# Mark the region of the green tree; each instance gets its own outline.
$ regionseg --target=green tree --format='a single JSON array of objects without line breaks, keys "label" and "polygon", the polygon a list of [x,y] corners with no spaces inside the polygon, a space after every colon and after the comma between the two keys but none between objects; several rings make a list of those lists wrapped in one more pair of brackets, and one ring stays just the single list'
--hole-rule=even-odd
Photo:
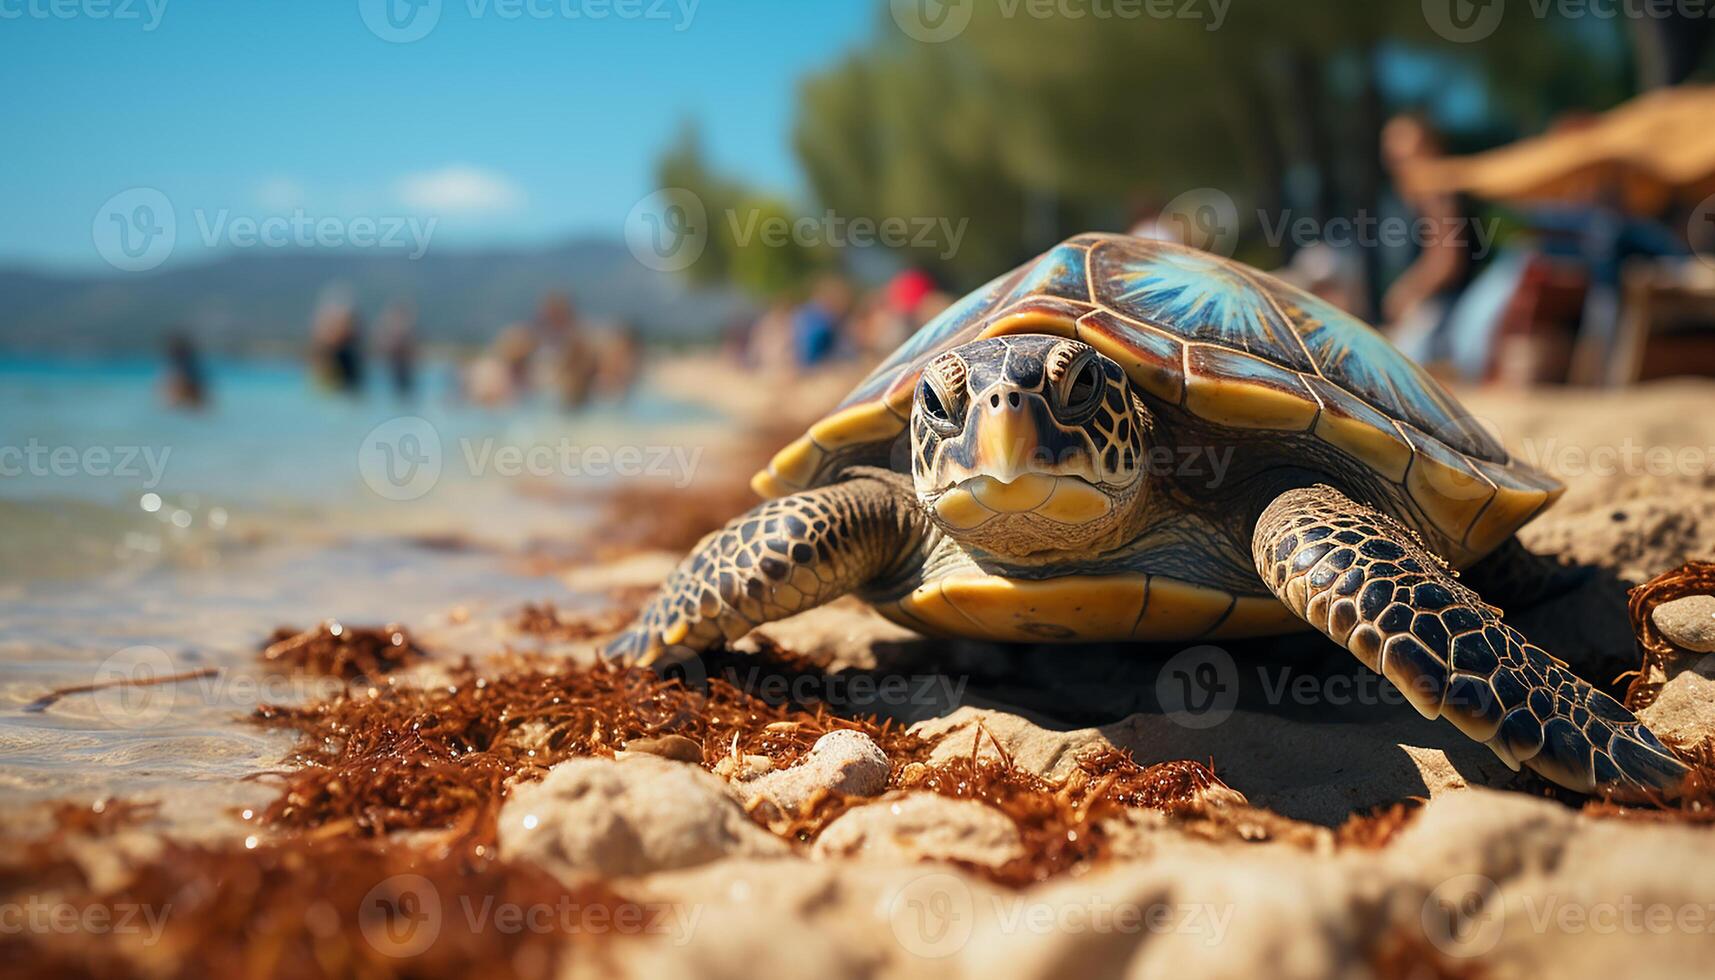
[{"label": "green tree", "polygon": [[697,284],[732,284],[755,298],[766,300],[802,290],[811,277],[828,264],[825,246],[805,242],[788,232],[798,216],[789,203],[718,173],[707,162],[696,127],[687,124],[657,165],[656,179],[662,188],[679,188],[692,192],[703,205],[709,227],[704,251],[683,273]]},{"label": "green tree", "polygon": [[[884,9],[875,41],[801,85],[794,145],[820,203],[846,216],[969,219],[961,249],[949,258],[930,251],[905,256],[937,270],[956,287],[969,287],[1071,232],[1090,227],[1123,228],[1133,207],[1204,186],[1233,196],[1241,216],[1292,210],[1320,219],[1375,210],[1384,184],[1376,148],[1386,115],[1405,107],[1386,90],[1385,63],[1410,51],[1482,86],[1490,101],[1487,140],[1533,131],[1568,106],[1604,108],[1625,95],[1630,67],[1615,24],[1510,18],[1485,42],[1460,46],[1436,34],[1418,5],[1305,0],[1281,4],[1234,0],[1223,23],[1192,19],[1028,16],[1026,6],[974,3],[970,25],[954,41],[920,44],[902,35]],[[1275,261],[1253,221],[1242,229],[1246,257]]]}]

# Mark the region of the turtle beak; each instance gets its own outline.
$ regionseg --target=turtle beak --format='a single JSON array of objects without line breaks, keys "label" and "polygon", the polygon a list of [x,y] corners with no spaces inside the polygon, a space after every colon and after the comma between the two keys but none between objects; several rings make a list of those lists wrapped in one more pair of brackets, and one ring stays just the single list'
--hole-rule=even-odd
[{"label": "turtle beak", "polygon": [[1020,477],[1037,471],[1043,447],[1042,433],[1049,430],[1049,408],[1038,393],[1021,391],[1009,385],[995,385],[977,397],[973,406],[972,470],[1004,483],[1012,483]]}]

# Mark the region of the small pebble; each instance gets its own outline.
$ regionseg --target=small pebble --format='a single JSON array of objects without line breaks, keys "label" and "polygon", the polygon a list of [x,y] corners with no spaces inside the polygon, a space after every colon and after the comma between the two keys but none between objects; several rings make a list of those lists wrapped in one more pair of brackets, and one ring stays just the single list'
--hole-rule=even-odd
[{"label": "small pebble", "polygon": [[1715,596],[1703,595],[1693,595],[1663,603],[1655,608],[1652,615],[1655,624],[1670,641],[1681,648],[1698,653],[1715,653]]},{"label": "small pebble", "polygon": [[628,753],[644,753],[668,759],[699,764],[703,761],[702,747],[699,743],[687,737],[674,734],[670,734],[652,738],[634,739],[626,742],[622,750]]},{"label": "small pebble", "polygon": [[761,797],[783,810],[794,810],[822,789],[851,796],[873,796],[885,791],[890,770],[888,758],[867,735],[857,731],[839,730],[824,734],[797,765],[736,784],[738,789],[750,799]]},{"label": "small pebble", "polygon": [[712,771],[717,775],[730,780],[744,780],[751,779],[771,771],[773,767],[773,759],[764,755],[747,755],[740,757],[728,755],[723,757],[713,765]]}]

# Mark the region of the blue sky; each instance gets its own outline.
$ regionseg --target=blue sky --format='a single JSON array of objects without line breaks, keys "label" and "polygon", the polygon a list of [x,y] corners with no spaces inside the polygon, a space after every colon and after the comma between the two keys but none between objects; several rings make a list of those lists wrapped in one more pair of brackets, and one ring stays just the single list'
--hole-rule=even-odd
[{"label": "blue sky", "polygon": [[[107,271],[93,243],[92,224],[108,199],[133,187],[155,188],[172,203],[180,227],[172,267],[210,258],[195,221],[295,214],[342,219],[434,215],[436,248],[547,242],[579,233],[620,237],[627,212],[650,190],[655,159],[685,118],[697,120],[716,165],[762,185],[796,193],[802,186],[790,146],[796,80],[872,36],[887,15],[878,0],[442,0],[438,19],[399,22],[433,28],[420,40],[390,44],[365,25],[361,0],[151,0],[84,0],[0,1],[0,174],[0,261],[59,271]],[[648,16],[594,20],[587,15],[629,3]],[[135,16],[93,18],[106,4]]]}]

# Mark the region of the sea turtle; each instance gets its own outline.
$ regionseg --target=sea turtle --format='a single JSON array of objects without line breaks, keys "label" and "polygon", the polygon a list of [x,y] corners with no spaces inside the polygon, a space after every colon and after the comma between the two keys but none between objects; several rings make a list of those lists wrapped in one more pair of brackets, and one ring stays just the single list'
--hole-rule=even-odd
[{"label": "sea turtle", "polygon": [[888,617],[923,632],[1016,641],[1177,641],[1258,636],[1314,627],[1392,681],[1426,718],[1445,717],[1516,770],[1522,764],[1564,787],[1589,792],[1602,785],[1674,793],[1688,768],[1624,707],[1527,639],[1465,583],[1506,578],[1527,556],[1513,533],[1560,495],[1560,484],[1510,455],[1435,382],[1370,327],[1322,300],[1245,265],[1187,247],[1107,234],[1083,234],[975,291],[918,331],[829,415],[776,455],[752,485],[769,500],[704,539],[608,652],[632,663],[703,650],[757,627],[855,592]]}]

